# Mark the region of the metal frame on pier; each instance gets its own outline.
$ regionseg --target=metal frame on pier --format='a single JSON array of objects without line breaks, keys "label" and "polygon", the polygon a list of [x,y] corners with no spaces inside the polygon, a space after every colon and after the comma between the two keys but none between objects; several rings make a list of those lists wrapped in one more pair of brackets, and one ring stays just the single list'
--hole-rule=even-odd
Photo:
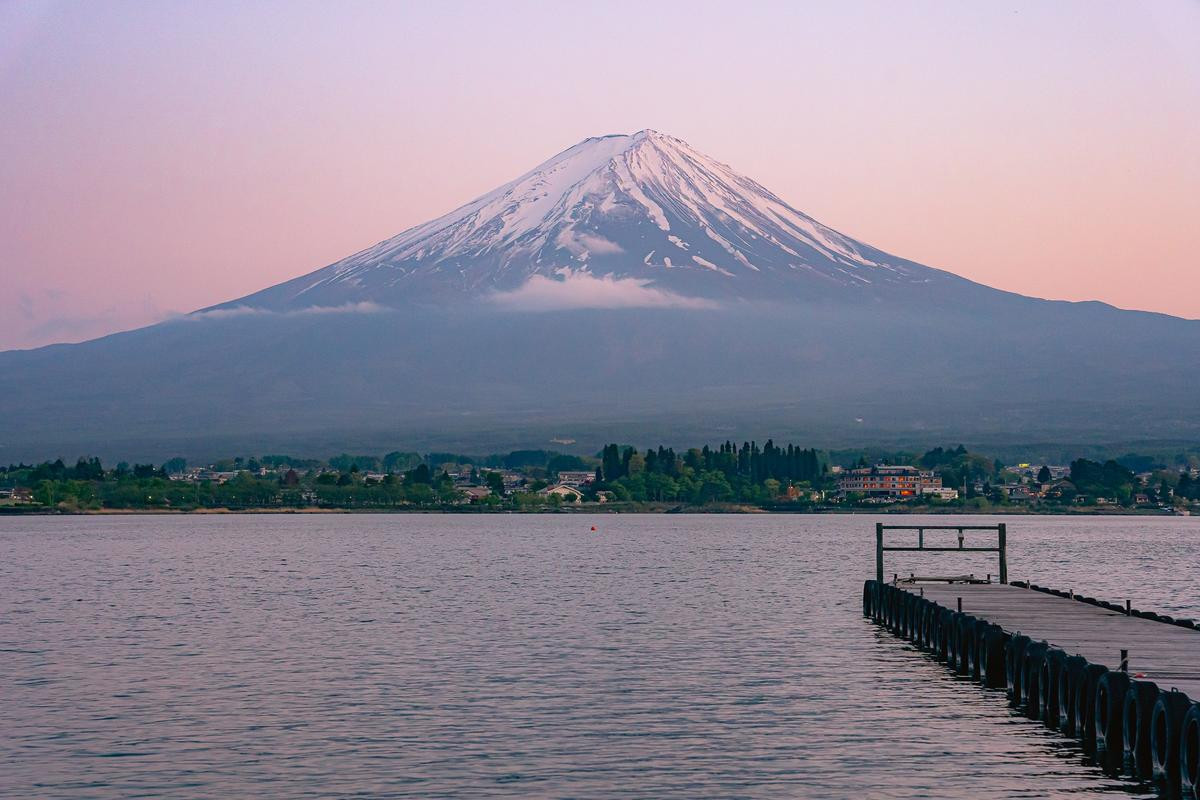
[{"label": "metal frame on pier", "polygon": [[[999,583],[1008,584],[1006,542],[1006,523],[991,525],[886,525],[882,523],[876,523],[876,579],[882,584],[884,580],[884,551],[974,552],[995,552],[999,554]],[[954,530],[958,532],[958,546],[926,546],[924,532],[928,530]],[[918,531],[918,546],[887,546],[884,542],[884,532],[897,530]],[[998,535],[998,543],[995,547],[975,546],[965,546],[965,531],[996,531]]]}]

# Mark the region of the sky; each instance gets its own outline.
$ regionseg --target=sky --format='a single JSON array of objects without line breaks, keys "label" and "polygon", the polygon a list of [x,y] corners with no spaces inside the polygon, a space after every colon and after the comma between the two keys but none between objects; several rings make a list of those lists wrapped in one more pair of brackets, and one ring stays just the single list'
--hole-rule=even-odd
[{"label": "sky", "polygon": [[515,177],[585,137],[652,128],[673,135],[763,184],[792,205],[835,229],[900,256],[1025,295],[1099,301],[1200,319],[1200,2],[753,2],[346,2],[0,2],[0,350],[83,340],[232,299],[320,267],[445,212]]}]

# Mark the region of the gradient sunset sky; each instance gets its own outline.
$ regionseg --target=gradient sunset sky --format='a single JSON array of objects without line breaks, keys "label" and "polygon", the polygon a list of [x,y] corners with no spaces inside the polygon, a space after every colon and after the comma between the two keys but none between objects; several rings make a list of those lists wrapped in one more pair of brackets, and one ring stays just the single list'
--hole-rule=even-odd
[{"label": "gradient sunset sky", "polygon": [[85,339],[236,297],[307,272],[456,207],[586,137],[654,127],[740,170],[820,221],[883,250],[1005,289],[1047,298],[1102,300],[1116,305],[1200,318],[1200,3],[1190,0],[1151,2],[924,3],[622,2],[589,3],[0,2],[0,349]]}]

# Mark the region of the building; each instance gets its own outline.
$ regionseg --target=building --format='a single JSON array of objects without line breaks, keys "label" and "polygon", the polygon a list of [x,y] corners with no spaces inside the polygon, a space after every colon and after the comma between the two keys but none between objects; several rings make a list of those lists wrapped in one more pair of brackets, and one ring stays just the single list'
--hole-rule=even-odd
[{"label": "building", "polygon": [[563,485],[575,487],[585,486],[591,484],[595,479],[595,472],[591,471],[560,471],[558,474],[558,482]]},{"label": "building", "polygon": [[562,484],[547,487],[539,491],[540,494],[548,498],[555,496],[560,497],[563,502],[577,503],[582,500],[583,495],[577,488]]},{"label": "building", "polygon": [[996,487],[1009,500],[1013,502],[1031,502],[1040,498],[1041,494],[1037,486],[1022,484],[1003,484]]},{"label": "building", "polygon": [[913,466],[900,466],[876,465],[871,467],[845,470],[838,477],[838,487],[840,495],[859,494],[867,498],[911,499],[936,489],[942,490],[941,478],[930,471],[925,471]]},{"label": "building", "polygon": [[943,501],[952,501],[958,499],[959,495],[959,491],[953,488],[938,486],[922,488],[921,495],[927,497],[935,497]]},{"label": "building", "polygon": [[490,496],[491,492],[490,488],[481,486],[467,486],[460,490],[466,498],[468,502],[480,501]]}]

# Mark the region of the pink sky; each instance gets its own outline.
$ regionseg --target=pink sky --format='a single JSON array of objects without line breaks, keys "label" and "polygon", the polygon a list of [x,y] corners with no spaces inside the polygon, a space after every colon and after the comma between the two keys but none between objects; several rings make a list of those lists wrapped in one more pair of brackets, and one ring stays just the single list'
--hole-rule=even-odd
[{"label": "pink sky", "polygon": [[0,349],[88,338],[239,296],[316,268],[460,205],[587,136],[652,128],[670,133],[748,175],[826,224],[893,253],[1002,288],[1043,297],[1100,301],[1200,318],[1200,4],[1191,1],[1076,3],[603,3],[436,4],[0,2]]}]

